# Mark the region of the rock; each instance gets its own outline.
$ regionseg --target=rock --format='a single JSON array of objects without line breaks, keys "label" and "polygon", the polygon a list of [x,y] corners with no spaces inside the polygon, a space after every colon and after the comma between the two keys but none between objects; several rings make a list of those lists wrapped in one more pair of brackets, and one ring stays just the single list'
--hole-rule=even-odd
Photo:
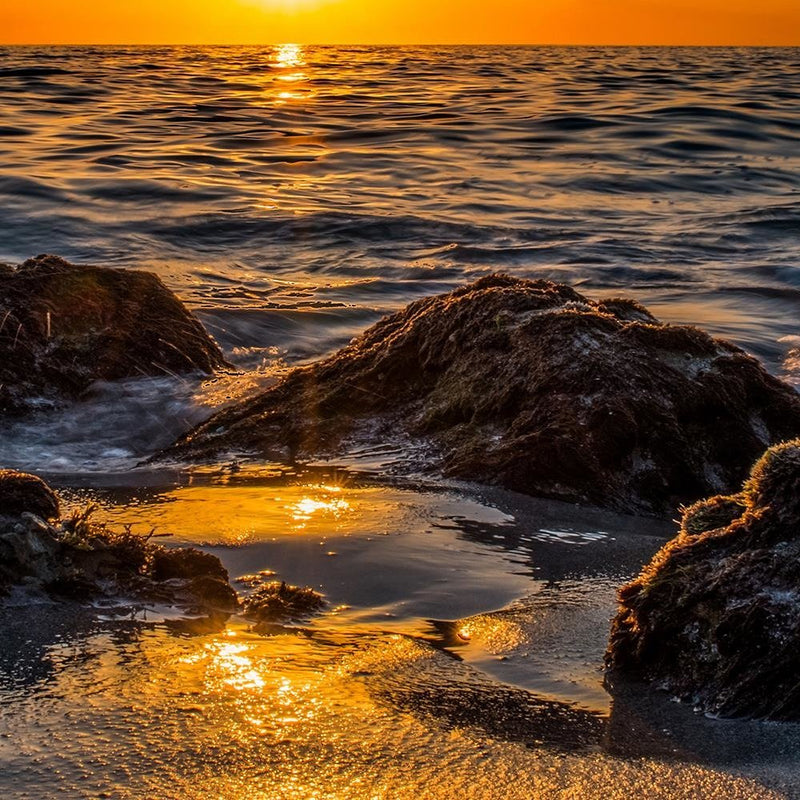
[{"label": "rock", "polygon": [[153,553],[150,569],[154,580],[167,580],[175,578],[188,579],[206,576],[220,579],[228,583],[228,574],[217,557],[194,548],[162,548]]},{"label": "rock", "polygon": [[238,610],[239,605],[238,596],[236,592],[227,581],[227,573],[223,570],[226,578],[210,574],[202,575],[192,578],[186,585],[186,590],[189,598],[194,601],[197,610],[202,611],[210,609],[232,613]]},{"label": "rock", "polygon": [[449,476],[499,485],[528,494],[602,506],[624,512],[670,514],[679,504],[717,493],[728,493],[741,483],[754,459],[770,444],[800,434],[800,395],[766,372],[756,360],[726,341],[715,339],[693,327],[662,325],[644,308],[628,298],[593,301],[565,285],[493,275],[445,295],[421,299],[381,321],[331,357],[288,374],[284,380],[254,398],[222,410],[178,441],[163,456],[191,460],[213,459],[222,452],[248,452],[282,462],[343,453],[349,446],[418,440],[433,445],[422,449],[421,466],[440,470]]},{"label": "rock", "polygon": [[[57,500],[47,485],[35,476],[6,471],[0,474],[0,504],[3,510],[0,520],[0,592],[6,592],[15,585],[23,583],[55,597],[83,601],[99,597],[127,597],[140,601],[172,604],[193,612],[218,616],[220,612],[230,614],[238,609],[238,596],[228,582],[228,574],[217,557],[192,548],[166,548],[128,530],[116,532],[92,520],[92,508],[59,519]],[[12,496],[17,505],[4,504],[4,486],[25,487],[29,493],[18,492]],[[48,522],[30,510],[34,508],[53,519]]]},{"label": "rock", "polygon": [[212,609],[233,612],[237,610],[239,605],[237,592],[230,585],[228,572],[216,556],[193,548],[162,548],[154,549],[150,559],[148,574],[150,578],[160,584],[164,582],[179,586],[185,594],[184,605],[195,605],[197,610]]},{"label": "rock", "polygon": [[216,369],[229,366],[215,342],[174,294],[154,275],[148,272],[73,265],[55,256],[42,254],[14,269],[5,265],[0,271],[0,414],[21,414],[43,404],[56,404],[79,397],[95,380],[107,381],[143,375],[211,373]]},{"label": "rock", "polygon": [[242,601],[242,614],[248,619],[257,623],[254,630],[259,631],[261,625],[266,632],[273,623],[303,619],[324,607],[325,601],[322,595],[309,587],[302,588],[279,581],[266,582]]},{"label": "rock", "polygon": [[18,516],[26,512],[36,515],[46,520],[59,516],[59,502],[54,492],[38,477],[10,470],[0,470],[0,515],[7,516]]},{"label": "rock", "polygon": [[606,660],[610,683],[624,674],[643,678],[713,714],[800,721],[800,480],[800,438],[769,449],[757,463],[739,495],[713,498],[684,509],[679,535],[658,552],[639,577],[619,591],[620,609],[613,623]]}]

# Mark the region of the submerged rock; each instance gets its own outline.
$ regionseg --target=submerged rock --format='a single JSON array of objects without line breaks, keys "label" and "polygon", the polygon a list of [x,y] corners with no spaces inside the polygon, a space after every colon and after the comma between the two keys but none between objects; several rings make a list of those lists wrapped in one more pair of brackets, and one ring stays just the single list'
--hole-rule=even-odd
[{"label": "submerged rock", "polygon": [[156,276],[148,272],[73,265],[55,256],[41,255],[15,268],[0,265],[0,413],[23,414],[42,402],[55,403],[77,398],[95,381],[164,374],[212,373],[215,369],[228,366],[221,351],[196,318]]},{"label": "submerged rock", "polygon": [[[100,597],[126,597],[142,601],[173,604],[196,613],[234,613],[238,608],[238,596],[228,582],[228,574],[216,556],[190,548],[166,548],[128,530],[116,532],[91,520],[92,508],[58,519],[57,498],[43,481],[33,476],[6,470],[0,473],[0,592],[8,591],[12,586],[22,584],[55,597],[84,600]],[[6,494],[7,487],[13,487],[13,493]]]},{"label": "submerged rock", "polygon": [[382,320],[329,359],[291,371],[283,381],[254,398],[221,411],[162,454],[170,458],[207,459],[228,452],[252,452],[283,462],[339,454],[351,445],[417,438],[432,445],[422,457],[426,465],[454,477],[497,484],[523,493],[597,505],[628,512],[671,513],[679,503],[734,489],[766,446],[800,433],[800,396],[736,346],[691,327],[663,325],[632,299],[591,300],[567,286],[494,275],[443,296],[425,298]]},{"label": "submerged rock", "polygon": [[289,621],[297,621],[309,616],[324,607],[326,603],[324,597],[310,587],[301,588],[281,581],[271,581],[260,586],[242,601],[242,615],[255,623],[254,630],[268,633],[274,624]]},{"label": "submerged rock", "polygon": [[800,483],[800,439],[770,448],[757,463],[739,495],[710,498],[684,510],[679,534],[655,555],[639,577],[619,591],[620,610],[613,624],[606,661],[612,681],[615,672],[641,677],[710,712],[728,716],[745,716],[783,720],[800,720]]}]

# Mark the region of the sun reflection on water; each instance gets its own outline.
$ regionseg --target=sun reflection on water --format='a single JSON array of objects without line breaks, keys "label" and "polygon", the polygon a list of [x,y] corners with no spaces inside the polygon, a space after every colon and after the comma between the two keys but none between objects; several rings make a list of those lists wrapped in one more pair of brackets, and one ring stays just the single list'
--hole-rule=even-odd
[{"label": "sun reflection on water", "polygon": [[291,43],[285,43],[277,47],[274,54],[274,60],[277,67],[282,68],[293,68],[305,65],[304,52],[302,45]]},{"label": "sun reflection on water", "polygon": [[210,485],[198,484],[155,490],[141,489],[123,505],[106,502],[95,494],[80,494],[70,500],[81,508],[88,501],[98,503],[97,519],[113,525],[133,524],[136,530],[155,527],[159,534],[171,534],[174,542],[188,541],[203,544],[241,545],[296,534],[324,536],[374,532],[383,528],[388,517],[396,516],[408,501],[408,495],[403,491],[341,485],[331,482],[287,484],[277,482],[271,485]]},{"label": "sun reflection on water", "polygon": [[351,510],[350,502],[336,495],[342,492],[341,487],[325,485],[317,487],[318,493],[301,498],[290,510],[298,528],[302,528],[316,515],[324,516],[328,518],[337,519]]},{"label": "sun reflection on water", "polygon": [[266,684],[264,679],[258,670],[254,667],[253,660],[247,655],[250,649],[248,645],[231,642],[220,641],[206,644],[205,648],[211,655],[214,675],[222,683],[239,691],[263,689]]},{"label": "sun reflection on water", "polygon": [[274,78],[278,81],[291,84],[295,87],[291,90],[287,89],[275,92],[276,102],[282,103],[311,96],[307,91],[300,91],[301,86],[309,80],[306,73],[299,68],[306,66],[303,46],[296,44],[284,44],[277,47],[273,55],[273,61],[275,69],[279,70],[279,74]]}]

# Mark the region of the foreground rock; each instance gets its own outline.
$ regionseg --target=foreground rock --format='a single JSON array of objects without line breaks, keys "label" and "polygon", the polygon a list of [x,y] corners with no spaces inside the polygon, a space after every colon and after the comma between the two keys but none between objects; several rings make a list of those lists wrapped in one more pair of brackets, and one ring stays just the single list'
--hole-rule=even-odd
[{"label": "foreground rock", "polygon": [[738,348],[694,328],[662,325],[640,305],[624,298],[594,302],[567,286],[494,275],[446,295],[422,299],[376,324],[341,351],[314,365],[294,370],[282,382],[253,399],[222,411],[187,435],[163,455],[186,459],[207,459],[230,451],[253,452],[282,462],[338,453],[353,443],[380,443],[400,437],[419,437],[435,446],[425,457],[426,464],[454,477],[497,484],[525,493],[602,506],[622,511],[672,513],[677,504],[735,488],[767,445],[800,434],[800,397]]},{"label": "foreground rock", "polygon": [[324,597],[311,588],[294,586],[282,581],[270,581],[261,585],[242,601],[242,615],[254,623],[253,631],[263,633],[267,633],[276,626],[280,627],[280,623],[303,620],[323,608],[326,604]]},{"label": "foreground rock", "polygon": [[59,516],[60,508],[58,498],[46,483],[36,476],[11,470],[0,470],[0,516],[15,517],[27,512],[38,516],[45,520],[53,519]]},{"label": "foreground rock", "polygon": [[155,275],[146,272],[73,265],[55,256],[39,256],[15,268],[0,264],[0,413],[21,414],[42,403],[55,403],[77,398],[95,381],[150,375],[198,372],[207,374],[227,365],[224,356],[199,322]]},{"label": "foreground rock", "polygon": [[231,614],[239,608],[237,594],[229,584],[226,570],[215,556],[190,548],[165,548],[129,531],[114,532],[91,520],[91,509],[58,519],[58,500],[46,484],[36,477],[6,470],[0,472],[0,593],[7,593],[14,585],[24,585],[56,597],[83,601],[100,597],[123,597],[150,603],[164,603],[179,606],[192,613],[209,614]]},{"label": "foreground rock", "polygon": [[614,622],[606,662],[612,673],[627,673],[644,678],[707,711],[730,716],[747,716],[780,720],[800,720],[800,496],[800,439],[771,448],[758,462],[740,494],[701,501],[684,511],[679,535],[657,554],[639,577],[619,591],[620,609]]}]

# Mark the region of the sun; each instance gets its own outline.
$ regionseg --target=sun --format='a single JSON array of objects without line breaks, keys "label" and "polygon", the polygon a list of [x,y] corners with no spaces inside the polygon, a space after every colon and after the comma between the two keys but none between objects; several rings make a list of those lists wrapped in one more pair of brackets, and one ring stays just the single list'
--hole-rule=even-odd
[{"label": "sun", "polygon": [[256,5],[266,10],[277,11],[281,11],[285,13],[296,12],[308,10],[322,5],[329,0],[249,0],[252,5]]}]

